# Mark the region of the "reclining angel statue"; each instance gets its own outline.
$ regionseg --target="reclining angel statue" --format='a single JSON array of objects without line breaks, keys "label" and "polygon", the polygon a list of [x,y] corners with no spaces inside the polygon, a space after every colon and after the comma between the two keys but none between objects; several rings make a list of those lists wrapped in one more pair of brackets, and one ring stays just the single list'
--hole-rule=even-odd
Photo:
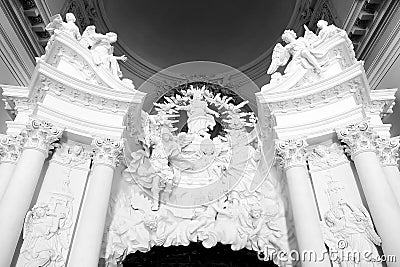
[{"label": "reclining angel statue", "polygon": [[[271,64],[267,71],[267,74],[275,74],[279,66],[283,66],[287,64],[284,74],[289,75],[295,73],[299,68],[310,69],[314,70],[318,73],[322,72],[322,67],[318,59],[323,57],[324,55],[314,50],[309,38],[303,37],[297,37],[296,33],[292,30],[285,30],[282,36],[282,40],[288,44],[285,46],[283,46],[279,43],[275,46],[273,51]],[[288,63],[291,56],[292,60]]]},{"label": "reclining angel statue", "polygon": [[91,25],[85,29],[82,35],[81,44],[87,48],[90,48],[92,54],[94,63],[98,66],[103,66],[112,73],[112,75],[118,79],[122,78],[122,73],[119,66],[118,61],[126,62],[128,58],[124,55],[120,56],[113,56],[114,48],[111,44],[115,43],[117,40],[117,33],[109,32],[105,34],[96,33],[95,26]]}]

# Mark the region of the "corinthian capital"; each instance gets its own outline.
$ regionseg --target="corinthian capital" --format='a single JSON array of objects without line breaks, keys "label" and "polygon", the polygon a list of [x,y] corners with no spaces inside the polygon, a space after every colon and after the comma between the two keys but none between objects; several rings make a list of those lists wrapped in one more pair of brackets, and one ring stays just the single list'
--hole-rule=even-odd
[{"label": "corinthian capital", "polygon": [[398,163],[399,157],[399,153],[398,153],[400,145],[400,138],[398,137],[394,137],[392,138],[377,138],[376,141],[376,145],[378,153],[382,166],[398,166],[397,161]]},{"label": "corinthian capital", "polygon": [[281,163],[285,169],[297,166],[306,166],[306,161],[307,155],[306,151],[307,143],[304,139],[291,139],[287,140],[276,140],[276,150],[278,158],[281,160]]},{"label": "corinthian capital", "polygon": [[378,136],[369,126],[368,122],[363,122],[355,124],[349,125],[344,128],[336,130],[337,135],[340,140],[345,143],[345,151],[350,154],[352,158],[360,153],[365,152],[376,152],[376,148],[375,141]]},{"label": "corinthian capital", "polygon": [[24,139],[24,144],[23,149],[35,149],[41,151],[47,155],[50,149],[54,148],[53,143],[57,141],[61,136],[63,131],[55,126],[49,122],[43,120],[35,119],[31,119],[27,124],[25,129],[21,132],[21,135]]},{"label": "corinthian capital", "polygon": [[23,143],[23,138],[19,135],[16,136],[0,135],[0,163],[15,163],[18,159],[22,149]]},{"label": "corinthian capital", "polygon": [[96,138],[92,141],[92,145],[94,152],[94,165],[105,165],[114,168],[118,165],[122,155],[122,151],[123,145],[122,141],[115,141],[111,139],[107,138]]}]

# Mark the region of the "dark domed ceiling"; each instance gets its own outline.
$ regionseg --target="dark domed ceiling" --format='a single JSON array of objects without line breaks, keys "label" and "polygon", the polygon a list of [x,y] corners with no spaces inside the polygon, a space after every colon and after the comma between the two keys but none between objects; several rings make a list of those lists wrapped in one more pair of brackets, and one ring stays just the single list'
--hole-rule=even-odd
[{"label": "dark domed ceiling", "polygon": [[237,0],[139,0],[132,1],[124,0],[103,0],[110,29],[118,33],[119,37],[119,43],[127,47],[142,59],[159,68],[163,68],[183,62],[200,60],[220,62],[236,68],[242,67],[260,56],[275,44],[280,35],[289,23],[296,1],[292,0],[253,0],[249,1]]}]

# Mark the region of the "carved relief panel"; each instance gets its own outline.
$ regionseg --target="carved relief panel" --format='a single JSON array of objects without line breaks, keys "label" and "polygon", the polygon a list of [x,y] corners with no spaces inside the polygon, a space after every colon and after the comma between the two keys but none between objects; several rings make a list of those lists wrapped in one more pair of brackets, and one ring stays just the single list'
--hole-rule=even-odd
[{"label": "carved relief panel", "polygon": [[23,231],[23,242],[17,264],[17,266],[25,266],[29,263],[36,264],[33,266],[65,266],[67,256],[72,238],[73,231],[76,223],[79,207],[90,168],[91,154],[89,149],[77,143],[67,142],[69,143],[63,143],[56,148],[52,157],[46,164],[42,172],[42,176],[43,182],[34,205],[26,216]]}]

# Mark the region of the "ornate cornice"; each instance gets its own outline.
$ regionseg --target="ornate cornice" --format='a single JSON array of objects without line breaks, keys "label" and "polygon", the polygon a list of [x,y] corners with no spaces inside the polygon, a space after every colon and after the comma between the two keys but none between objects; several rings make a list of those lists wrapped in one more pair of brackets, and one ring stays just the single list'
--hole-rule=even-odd
[{"label": "ornate cornice", "polygon": [[23,142],[23,138],[19,135],[14,136],[6,135],[0,135],[0,163],[11,163],[15,164],[17,161],[19,157],[22,150]]},{"label": "ornate cornice", "polygon": [[[34,103],[42,102],[46,94],[51,94],[59,99],[63,99],[64,101],[76,104],[90,109],[107,111],[111,113],[121,113],[125,114],[129,106],[132,99],[128,99],[121,94],[107,95],[98,88],[91,85],[82,86],[85,84],[78,81],[70,82],[71,78],[61,74],[56,75],[58,76],[48,75],[43,75],[41,74],[31,94],[30,101]],[[66,79],[61,79],[63,75]]]},{"label": "ornate cornice", "polygon": [[351,155],[352,159],[359,154],[365,152],[376,152],[376,140],[378,136],[370,127],[368,122],[364,121],[356,124],[347,125],[349,126],[343,128],[336,131],[338,137],[345,145],[345,152]]},{"label": "ornate cornice", "polygon": [[24,139],[24,144],[23,149],[35,149],[43,152],[47,157],[48,151],[54,148],[53,143],[59,140],[63,132],[60,128],[55,127],[52,123],[42,120],[36,119],[32,119],[26,124],[26,129],[22,130],[21,135]]},{"label": "ornate cornice", "polygon": [[380,116],[382,118],[387,115],[393,113],[392,109],[395,103],[395,95],[398,89],[394,88],[395,89],[383,89],[375,90],[371,91],[370,95],[371,101],[366,107],[367,111],[372,114],[376,114]]},{"label": "ornate cornice", "polygon": [[277,156],[280,160],[281,164],[285,170],[289,169],[289,168],[301,166],[302,167],[306,167],[307,163],[306,162],[307,155],[306,148],[308,144],[305,139],[290,139],[286,140],[276,140],[276,152]]},{"label": "ornate cornice", "polygon": [[114,168],[118,166],[120,161],[122,157],[123,141],[116,141],[109,138],[94,138],[92,142],[93,151],[94,151],[93,157],[94,165],[103,165],[108,166],[114,169]]},{"label": "ornate cornice", "polygon": [[363,73],[363,67],[361,62],[358,62],[341,73],[335,76],[318,83],[302,87],[287,91],[279,92],[260,92],[255,95],[259,97],[264,97],[266,103],[273,114],[278,113],[297,113],[303,110],[308,110],[316,108],[345,99],[349,95],[353,96],[357,104],[367,105],[370,101],[368,95],[368,85]]},{"label": "ornate cornice", "polygon": [[376,141],[376,145],[378,153],[378,155],[381,161],[382,166],[394,166],[398,167],[399,153],[400,141],[400,137],[394,137],[392,138],[377,138]]}]

